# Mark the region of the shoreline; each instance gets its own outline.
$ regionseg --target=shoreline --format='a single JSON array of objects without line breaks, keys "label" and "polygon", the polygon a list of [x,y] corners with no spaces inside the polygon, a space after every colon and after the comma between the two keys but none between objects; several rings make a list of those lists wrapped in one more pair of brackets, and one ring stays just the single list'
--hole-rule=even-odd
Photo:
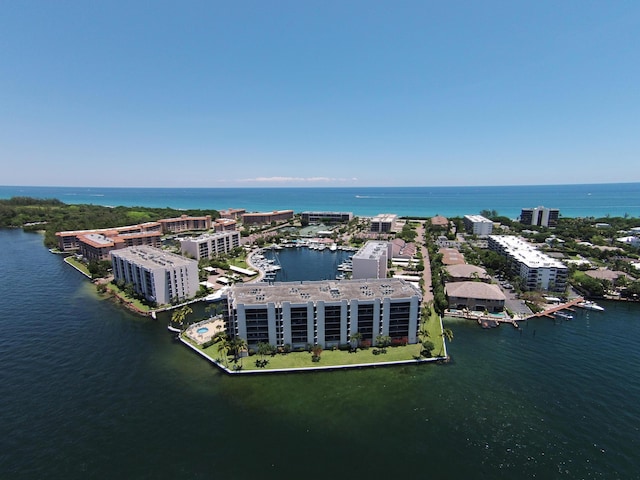
[{"label": "shoreline", "polygon": [[283,368],[273,369],[250,369],[243,367],[237,370],[227,367],[207,354],[207,353],[195,346],[185,339],[179,334],[176,339],[201,356],[227,374],[232,375],[257,375],[272,374],[295,373],[305,373],[321,371],[330,371],[350,369],[357,369],[381,367],[388,367],[402,365],[418,365],[426,363],[447,363],[451,360],[447,353],[446,341],[444,345],[444,356],[407,360],[383,362],[363,363],[343,365],[335,365],[304,367]]}]

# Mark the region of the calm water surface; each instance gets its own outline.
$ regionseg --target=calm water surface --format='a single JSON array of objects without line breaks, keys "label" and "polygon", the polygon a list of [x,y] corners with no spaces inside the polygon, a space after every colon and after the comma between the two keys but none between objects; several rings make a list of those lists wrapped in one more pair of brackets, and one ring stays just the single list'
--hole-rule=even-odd
[{"label": "calm water surface", "polygon": [[516,186],[454,187],[381,187],[305,188],[144,188],[0,186],[0,198],[10,198],[14,196],[29,196],[37,198],[56,198],[68,204],[92,204],[110,206],[170,207],[180,209],[212,209],[243,208],[249,211],[270,211],[278,209],[292,209],[297,212],[308,211],[350,211],[359,216],[371,216],[386,212],[406,216],[430,217],[435,215],[456,216],[479,213],[483,210],[495,210],[498,214],[512,218],[519,217],[521,209],[542,206],[560,209],[560,216],[571,217],[640,216],[640,183],[615,184]]},{"label": "calm water surface", "polygon": [[448,322],[456,337],[449,347],[454,361],[445,366],[428,365],[250,378],[228,378],[170,338],[164,321],[139,318],[98,297],[90,283],[42,246],[42,237],[17,230],[0,231],[0,265],[2,269],[0,331],[0,420],[3,430],[0,458],[0,478],[170,478],[379,478],[383,477],[468,479],[519,478],[639,478],[640,405],[640,309],[637,305],[605,303],[606,313],[577,311],[574,320],[556,324],[539,319],[518,330],[508,326],[486,331],[463,321]]}]

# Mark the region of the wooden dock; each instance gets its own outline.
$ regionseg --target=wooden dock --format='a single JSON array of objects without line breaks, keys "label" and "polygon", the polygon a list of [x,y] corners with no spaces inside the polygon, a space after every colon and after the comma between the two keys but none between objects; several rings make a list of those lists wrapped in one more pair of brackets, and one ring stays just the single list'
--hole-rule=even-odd
[{"label": "wooden dock", "polygon": [[585,300],[581,297],[577,297],[565,303],[556,305],[550,308],[532,315],[528,318],[547,317],[553,319],[554,317],[554,313],[564,310],[568,310],[573,311],[571,307],[573,307]]}]

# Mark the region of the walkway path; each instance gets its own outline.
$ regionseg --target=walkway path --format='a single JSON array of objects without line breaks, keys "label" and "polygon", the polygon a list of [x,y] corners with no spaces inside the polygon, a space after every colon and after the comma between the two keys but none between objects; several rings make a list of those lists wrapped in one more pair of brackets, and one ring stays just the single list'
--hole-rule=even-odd
[{"label": "walkway path", "polygon": [[416,230],[417,234],[416,240],[423,257],[424,269],[422,273],[424,284],[423,303],[433,302],[434,296],[432,286],[432,278],[429,254],[425,244],[425,229],[424,222],[420,221],[419,225]]}]

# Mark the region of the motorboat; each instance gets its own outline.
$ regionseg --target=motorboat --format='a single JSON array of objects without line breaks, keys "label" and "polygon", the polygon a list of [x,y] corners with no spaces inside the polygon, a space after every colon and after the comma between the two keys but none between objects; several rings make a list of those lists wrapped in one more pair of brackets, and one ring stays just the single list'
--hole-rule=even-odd
[{"label": "motorboat", "polygon": [[604,311],[605,309],[596,303],[592,301],[584,301],[579,303],[578,302],[577,306],[588,310],[599,311]]}]

